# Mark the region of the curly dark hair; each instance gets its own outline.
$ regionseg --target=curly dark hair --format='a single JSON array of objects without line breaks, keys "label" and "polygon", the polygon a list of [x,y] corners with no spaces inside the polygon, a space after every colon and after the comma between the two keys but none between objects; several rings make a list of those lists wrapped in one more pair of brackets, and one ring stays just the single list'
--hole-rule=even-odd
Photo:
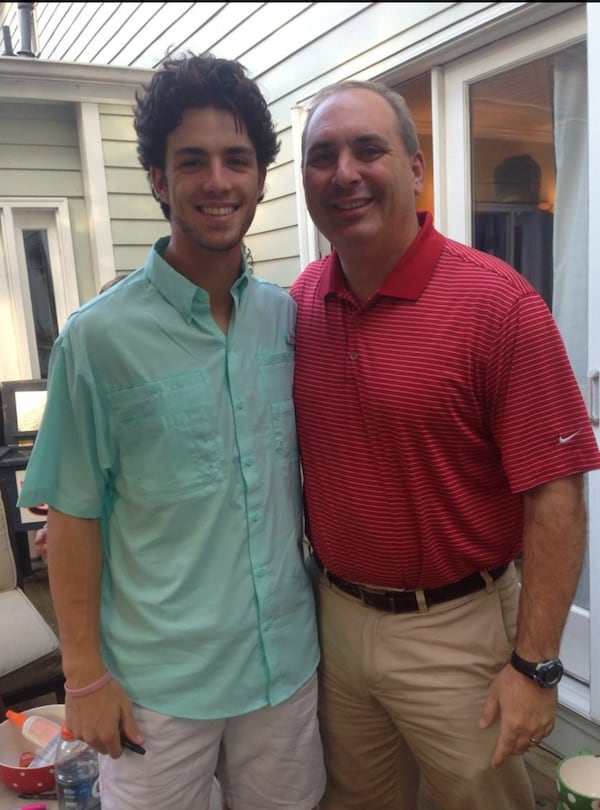
[{"label": "curly dark hair", "polygon": [[[151,167],[164,169],[168,135],[181,124],[185,110],[212,107],[230,112],[238,125],[245,129],[256,151],[257,162],[260,168],[266,168],[274,161],[280,147],[267,103],[255,81],[248,77],[246,68],[236,61],[216,57],[210,53],[198,55],[185,53],[178,56],[171,56],[161,65],[143,91],[136,93],[136,106],[134,116],[134,125],[138,140],[137,153],[141,164],[149,176]],[[167,220],[170,215],[170,207],[159,199],[152,190]]]}]

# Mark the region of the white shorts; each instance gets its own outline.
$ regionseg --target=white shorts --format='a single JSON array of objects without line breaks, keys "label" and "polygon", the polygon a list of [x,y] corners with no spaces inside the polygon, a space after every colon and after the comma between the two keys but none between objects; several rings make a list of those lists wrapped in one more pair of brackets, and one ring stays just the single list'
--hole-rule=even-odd
[{"label": "white shorts", "polygon": [[170,717],[134,705],[135,718],[145,738],[146,755],[140,755],[127,750],[116,760],[100,755],[100,775],[102,810],[171,810],[217,810],[219,805],[213,777],[217,773],[224,800],[231,810],[313,810],[324,793],[326,778],[317,715],[317,679],[315,674],[291,698],[274,707],[269,706],[237,717],[215,720],[194,720]]}]

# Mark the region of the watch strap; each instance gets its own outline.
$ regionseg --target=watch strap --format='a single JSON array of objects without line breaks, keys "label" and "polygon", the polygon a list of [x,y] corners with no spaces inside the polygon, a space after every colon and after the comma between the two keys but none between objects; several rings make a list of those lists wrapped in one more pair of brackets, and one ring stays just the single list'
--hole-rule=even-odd
[{"label": "watch strap", "polygon": [[538,662],[531,662],[519,656],[516,650],[512,650],[510,662],[513,668],[536,683],[540,686],[546,688],[552,688],[557,685],[561,678],[563,673],[563,666],[560,659],[548,659]]}]

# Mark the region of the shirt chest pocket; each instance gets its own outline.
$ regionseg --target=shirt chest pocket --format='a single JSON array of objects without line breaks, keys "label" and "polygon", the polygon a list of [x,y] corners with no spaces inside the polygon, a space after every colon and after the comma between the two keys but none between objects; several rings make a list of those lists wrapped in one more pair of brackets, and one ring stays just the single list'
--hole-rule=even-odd
[{"label": "shirt chest pocket", "polygon": [[196,371],[111,392],[109,396],[114,421],[120,468],[119,472],[124,486],[135,486],[139,493],[167,499],[201,489],[205,492],[214,491],[224,479],[223,462],[223,440],[218,430],[212,393],[209,382],[202,372]]},{"label": "shirt chest pocket", "polygon": [[297,458],[298,451],[294,404],[293,399],[294,365],[295,356],[293,351],[281,351],[279,352],[262,352],[257,355],[258,379],[260,388],[269,416],[270,425],[276,456],[284,459]]}]

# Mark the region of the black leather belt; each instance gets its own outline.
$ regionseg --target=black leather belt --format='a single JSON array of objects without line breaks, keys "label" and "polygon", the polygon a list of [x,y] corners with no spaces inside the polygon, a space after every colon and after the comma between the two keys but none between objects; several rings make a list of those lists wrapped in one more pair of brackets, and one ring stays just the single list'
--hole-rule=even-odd
[{"label": "black leather belt", "polygon": [[[366,605],[384,611],[396,613],[415,612],[419,610],[417,591],[411,590],[374,590],[344,579],[325,569],[321,561],[313,552],[312,557],[316,565],[324,574],[330,582],[345,592],[359,599]],[[486,581],[478,571],[457,582],[431,589],[423,589],[421,592],[428,607],[464,596],[486,588]],[[508,564],[486,571],[493,582],[503,575],[508,568]]]}]

